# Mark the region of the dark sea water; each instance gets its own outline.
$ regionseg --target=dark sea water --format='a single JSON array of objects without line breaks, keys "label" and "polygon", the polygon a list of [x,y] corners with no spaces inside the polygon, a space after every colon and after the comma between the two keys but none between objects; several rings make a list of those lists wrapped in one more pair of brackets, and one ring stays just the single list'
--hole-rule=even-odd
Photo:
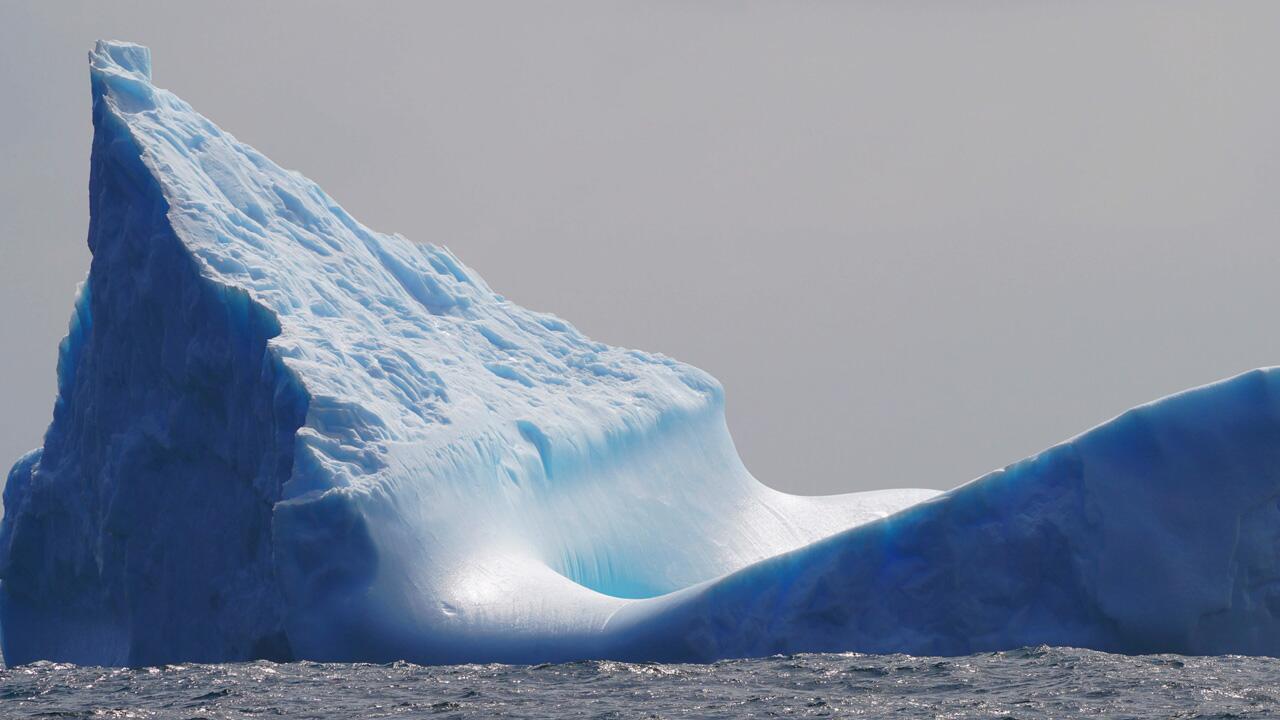
[{"label": "dark sea water", "polygon": [[1063,648],[1030,648],[1016,651],[951,658],[826,654],[729,661],[708,665],[634,664],[602,661],[530,666],[477,665],[429,667],[400,663],[381,665],[301,663],[190,664],[138,669],[100,668],[44,663],[0,670],[0,716],[7,718],[400,718],[845,717],[937,718],[1056,718],[1085,716],[1139,718],[1280,718],[1280,660],[1238,657],[1123,656]]}]

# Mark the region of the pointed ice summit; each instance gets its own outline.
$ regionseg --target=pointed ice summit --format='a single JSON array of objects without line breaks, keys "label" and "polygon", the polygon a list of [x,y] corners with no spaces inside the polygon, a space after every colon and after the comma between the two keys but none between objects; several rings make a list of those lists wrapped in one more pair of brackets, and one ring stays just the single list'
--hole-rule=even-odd
[{"label": "pointed ice summit", "polygon": [[1127,652],[1280,653],[1280,375],[1265,369],[1146,405],[1036,456],[946,493],[908,489],[809,499],[774,492],[747,474],[727,433],[719,383],[704,373],[666,357],[594,343],[559,318],[522,309],[498,295],[447,250],[370,231],[309,181],[272,163],[151,82],[150,53],[137,45],[101,41],[90,54],[94,129],[90,190],[92,263],[59,352],[57,401],[43,447],[20,459],[8,476],[0,534],[0,625],[6,662],[53,660],[106,664],[275,659],[533,662],[582,658],[697,661],[795,651],[849,650],[952,654],[1044,643]]}]

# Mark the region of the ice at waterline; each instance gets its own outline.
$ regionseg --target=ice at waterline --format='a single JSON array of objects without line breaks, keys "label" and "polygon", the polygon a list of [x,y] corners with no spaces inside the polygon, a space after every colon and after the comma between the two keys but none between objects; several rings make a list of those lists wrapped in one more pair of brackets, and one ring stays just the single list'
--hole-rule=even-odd
[{"label": "ice at waterline", "polygon": [[1024,461],[943,494],[909,489],[808,499],[782,494],[757,482],[741,464],[725,427],[720,384],[705,373],[662,356],[594,343],[561,319],[516,307],[445,249],[371,232],[303,176],[283,170],[151,83],[149,51],[137,45],[101,41],[90,55],[94,129],[90,183],[92,263],[59,353],[57,401],[43,446],[19,460],[9,475],[0,530],[0,621],[5,659],[115,664],[274,659],[538,662],[583,658],[692,661],[783,652],[844,650],[955,654],[1043,643],[1125,652],[1280,654],[1280,373],[1262,369],[1145,405]]}]

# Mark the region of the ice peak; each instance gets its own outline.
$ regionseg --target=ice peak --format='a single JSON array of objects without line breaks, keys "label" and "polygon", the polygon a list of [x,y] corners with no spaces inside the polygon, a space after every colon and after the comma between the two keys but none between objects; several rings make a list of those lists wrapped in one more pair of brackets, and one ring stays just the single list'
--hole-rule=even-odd
[{"label": "ice peak", "polygon": [[151,79],[151,54],[149,48],[130,42],[114,40],[98,40],[89,55],[91,66],[96,70],[106,72],[114,70],[131,74],[149,83]]}]

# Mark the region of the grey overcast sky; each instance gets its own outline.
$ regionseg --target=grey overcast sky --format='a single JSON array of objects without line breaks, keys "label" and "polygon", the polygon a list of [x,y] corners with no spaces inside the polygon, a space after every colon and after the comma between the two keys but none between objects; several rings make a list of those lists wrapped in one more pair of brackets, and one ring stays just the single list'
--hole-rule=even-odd
[{"label": "grey overcast sky", "polygon": [[996,2],[403,2],[0,2],[0,455],[6,464],[38,443],[51,415],[57,340],[64,334],[74,286],[85,274],[90,107],[85,54],[99,36],[133,40],[152,47],[155,81],[282,165],[306,174],[372,228],[448,246],[506,296],[525,306],[560,314],[600,341],[669,353],[715,374],[726,386],[729,422],[740,452],[756,476],[781,490],[820,493],[898,486],[948,488],[1051,445],[1138,403],[1258,366],[1280,363],[1280,201],[1280,3]]}]

